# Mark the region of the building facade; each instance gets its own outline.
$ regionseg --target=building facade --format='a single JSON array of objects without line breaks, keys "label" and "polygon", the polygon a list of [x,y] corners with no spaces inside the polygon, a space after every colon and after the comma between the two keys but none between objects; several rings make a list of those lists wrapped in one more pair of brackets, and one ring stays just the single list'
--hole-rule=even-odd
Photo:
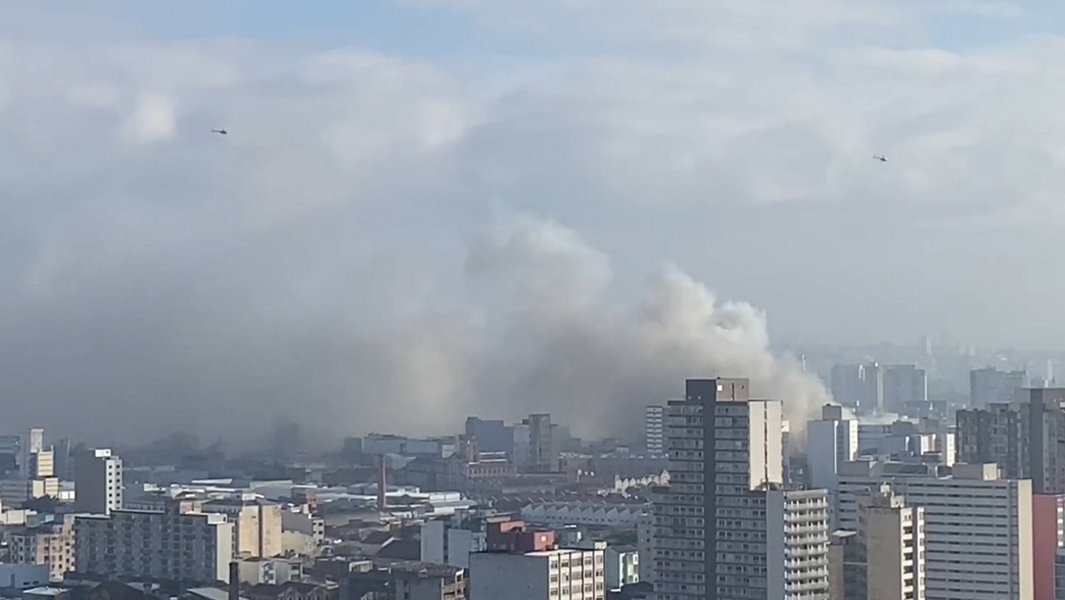
[{"label": "building facade", "polygon": [[123,507],[123,468],[121,459],[109,449],[96,449],[80,453],[75,460],[75,511],[81,513],[101,514],[106,515],[112,511]]},{"label": "building facade", "polygon": [[1028,386],[1028,377],[1026,371],[1001,371],[993,367],[983,368],[970,371],[970,407],[975,409],[984,408],[993,403],[1009,403],[1013,401],[1017,389]]},{"label": "building facade", "polygon": [[47,565],[51,582],[62,582],[66,573],[73,571],[75,563],[74,549],[75,543],[73,516],[67,516],[62,522],[14,531],[8,537],[11,563],[23,564]]},{"label": "building facade", "polygon": [[233,558],[233,526],[222,513],[184,513],[169,511],[146,511],[115,509],[108,515],[76,515],[74,520],[75,540],[75,567],[78,574],[156,581],[210,584],[229,580],[229,564]]},{"label": "building facade", "polygon": [[470,597],[497,600],[553,600],[563,598],[574,600],[606,600],[606,588],[604,579],[605,563],[605,551],[601,549],[588,550],[568,549],[555,549],[524,553],[498,552],[481,552],[470,555]]},{"label": "building facade", "polygon": [[828,600],[830,591],[829,566],[829,502],[826,490],[768,490],[764,492],[766,499],[766,568],[767,582],[765,595],[748,595],[767,599],[798,600]]},{"label": "building facade", "polygon": [[958,462],[968,464],[981,464],[994,463],[998,464],[1004,477],[1009,478],[1020,478],[1022,471],[1021,425],[1020,412],[1015,406],[1007,403],[987,403],[984,407],[957,411],[956,416],[956,449]]},{"label": "building facade", "polygon": [[692,600],[710,597],[722,600],[763,596],[770,585],[766,562],[767,544],[767,495],[764,491],[783,484],[782,402],[750,399],[747,379],[692,379],[687,381],[685,399],[668,402],[666,410],[666,450],[669,456],[670,486],[657,489],[654,505],[654,587],[657,600]]},{"label": "building facade", "polygon": [[925,370],[914,365],[888,365],[883,372],[883,395],[884,411],[892,413],[904,413],[909,405],[926,403],[928,399],[927,390],[927,380]]},{"label": "building facade", "polygon": [[645,448],[648,455],[653,456],[662,456],[665,451],[665,431],[664,427],[665,411],[665,405],[647,405],[645,412]]},{"label": "building facade", "polygon": [[847,464],[841,474],[839,498],[839,517],[841,529],[859,530],[861,499],[886,482],[911,505],[924,507],[926,555],[926,592],[928,600],[1030,600],[1034,599],[1032,508],[1032,481],[1001,479],[996,465],[954,465],[953,475],[938,477],[916,472],[887,474],[882,463],[868,461]]},{"label": "building facade", "polygon": [[282,532],[282,506],[257,499],[212,500],[202,504],[202,511],[225,514],[234,527],[234,543],[233,552],[235,557],[249,557],[268,558],[283,555]]},{"label": "building facade", "polygon": [[857,589],[865,595],[853,600],[896,600],[901,599],[926,600],[926,538],[924,508],[919,506],[908,506],[903,497],[894,493],[890,486],[884,485],[859,501],[860,511],[858,542],[859,560],[866,566],[861,571],[863,581],[857,582]]}]

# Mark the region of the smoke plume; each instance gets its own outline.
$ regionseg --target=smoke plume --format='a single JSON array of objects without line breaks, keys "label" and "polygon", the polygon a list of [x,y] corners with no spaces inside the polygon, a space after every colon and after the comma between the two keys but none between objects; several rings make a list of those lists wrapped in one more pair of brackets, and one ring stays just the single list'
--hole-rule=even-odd
[{"label": "smoke plume", "polygon": [[[562,225],[525,215],[506,219],[470,243],[462,276],[470,298],[455,308],[421,286],[403,262],[385,262],[362,276],[369,299],[357,306],[315,304],[285,288],[276,271],[262,267],[288,252],[284,244],[265,256],[238,253],[208,268],[201,256],[160,269],[150,260],[101,265],[84,273],[74,264],[65,278],[50,278],[46,291],[31,294],[0,320],[6,342],[0,348],[12,423],[59,428],[56,432],[103,441],[144,439],[181,429],[237,442],[250,441],[281,419],[297,423],[324,447],[345,435],[387,430],[411,434],[443,434],[460,430],[466,415],[515,419],[532,412],[549,412],[579,436],[632,435],[640,432],[644,405],[681,396],[685,377],[749,377],[755,394],[784,400],[796,425],[827,398],[823,387],[789,361],[770,354],[765,314],[746,303],[720,302],[706,287],[672,266],[665,267],[633,305],[617,305],[609,300],[613,278],[609,259]],[[271,273],[267,278],[248,278],[248,272]]]}]

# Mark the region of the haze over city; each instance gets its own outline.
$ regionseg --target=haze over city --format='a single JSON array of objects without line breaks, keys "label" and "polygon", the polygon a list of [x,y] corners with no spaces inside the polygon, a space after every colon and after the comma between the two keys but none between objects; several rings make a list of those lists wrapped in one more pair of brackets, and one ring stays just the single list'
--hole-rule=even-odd
[{"label": "haze over city", "polygon": [[773,353],[771,341],[832,345],[911,344],[940,332],[981,347],[1056,349],[1065,332],[1058,301],[1065,287],[1059,271],[1064,120],[1058,98],[1065,85],[1061,6],[1047,2],[796,0],[787,3],[684,0],[657,3],[653,16],[636,0],[518,3],[475,0],[375,0],[298,4],[281,2],[75,3],[10,0],[0,19],[0,399],[12,430],[40,425],[73,438],[147,440],[179,429],[246,442],[286,418],[327,439],[380,429],[415,434],[457,430],[469,413],[509,419],[549,411],[579,434],[594,437],[640,431],[644,405],[682,395],[684,377],[750,377],[756,394],[781,398],[800,424],[830,396],[794,356]]}]

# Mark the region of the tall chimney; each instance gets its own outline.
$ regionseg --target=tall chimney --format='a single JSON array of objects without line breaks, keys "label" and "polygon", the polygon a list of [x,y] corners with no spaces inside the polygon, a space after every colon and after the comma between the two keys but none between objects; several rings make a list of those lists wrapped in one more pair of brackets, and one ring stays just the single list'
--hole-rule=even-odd
[{"label": "tall chimney", "polygon": [[377,497],[377,503],[378,509],[382,511],[387,508],[386,491],[387,493],[386,465],[385,455],[381,453],[378,457]]},{"label": "tall chimney", "polygon": [[240,587],[239,564],[237,561],[231,561],[229,564],[228,600],[240,600]]}]

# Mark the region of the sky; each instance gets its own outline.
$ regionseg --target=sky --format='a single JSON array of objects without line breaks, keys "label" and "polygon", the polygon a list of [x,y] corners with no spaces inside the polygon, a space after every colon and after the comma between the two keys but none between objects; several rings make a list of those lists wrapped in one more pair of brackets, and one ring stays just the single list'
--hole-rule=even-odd
[{"label": "sky", "polygon": [[18,427],[42,422],[62,433],[104,438],[134,426],[144,438],[176,427],[239,435],[282,419],[295,419],[326,436],[377,429],[447,430],[474,410],[503,419],[545,407],[570,417],[594,416],[577,431],[630,430],[637,417],[618,414],[678,392],[686,375],[744,376],[721,368],[756,372],[767,391],[820,401],[824,393],[767,352],[771,341],[838,343],[907,342],[942,331],[976,344],[1054,348],[1065,332],[1058,300],[1065,291],[1058,254],[1065,217],[1065,113],[1059,108],[1065,87],[1065,7],[1048,1],[910,0],[543,0],[534,4],[480,0],[247,1],[195,0],[180,2],[8,0],[0,27],[0,402]]}]

